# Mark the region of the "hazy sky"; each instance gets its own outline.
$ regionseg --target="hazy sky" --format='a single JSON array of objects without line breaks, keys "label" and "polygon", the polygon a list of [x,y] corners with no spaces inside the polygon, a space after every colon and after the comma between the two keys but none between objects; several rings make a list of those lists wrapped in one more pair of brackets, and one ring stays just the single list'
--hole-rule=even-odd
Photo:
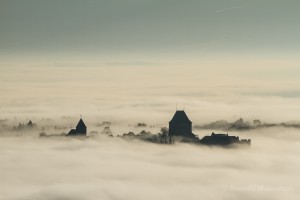
[{"label": "hazy sky", "polygon": [[139,60],[162,57],[171,59],[178,56],[183,57],[201,57],[209,55],[235,55],[239,54],[250,55],[291,55],[299,54],[300,35],[299,12],[300,2],[296,0],[162,0],[31,0],[23,1],[19,0],[0,0],[0,56],[38,55],[60,57],[68,56],[72,57],[83,56],[91,56],[98,59],[108,59],[127,58]]},{"label": "hazy sky", "polygon": [[114,117],[144,119],[167,122],[173,113],[177,102],[182,109],[184,104],[192,119],[208,121],[223,118],[230,119],[241,116],[281,121],[298,119],[300,111],[300,44],[300,11],[300,1],[294,0],[138,0],[0,0],[0,86],[1,98],[0,111],[5,116],[29,116],[37,113],[43,116],[51,113],[55,115],[66,114],[77,115],[91,113]]}]

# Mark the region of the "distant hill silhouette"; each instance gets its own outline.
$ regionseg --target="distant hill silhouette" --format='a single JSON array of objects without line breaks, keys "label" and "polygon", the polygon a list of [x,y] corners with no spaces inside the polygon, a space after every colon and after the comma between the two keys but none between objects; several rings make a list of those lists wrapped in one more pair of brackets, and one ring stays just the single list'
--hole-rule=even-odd
[{"label": "distant hill silhouette", "polygon": [[196,125],[192,128],[196,129],[200,129],[198,130],[204,129],[230,131],[237,130],[239,131],[256,129],[263,128],[277,127],[294,128],[300,128],[300,123],[298,122],[290,122],[274,123],[270,123],[262,122],[261,120],[257,119],[253,120],[252,122],[248,121],[246,121],[242,118],[239,119],[233,122],[229,122],[225,120],[220,120],[212,122],[207,124],[201,125]]}]

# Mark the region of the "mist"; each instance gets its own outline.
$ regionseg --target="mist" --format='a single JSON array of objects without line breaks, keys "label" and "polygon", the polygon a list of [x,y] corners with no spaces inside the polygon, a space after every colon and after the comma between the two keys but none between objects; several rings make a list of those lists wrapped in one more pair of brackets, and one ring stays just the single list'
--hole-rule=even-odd
[{"label": "mist", "polygon": [[[0,199],[10,200],[99,199],[212,199],[296,199],[299,195],[299,145],[300,137],[298,128],[276,127],[244,130],[232,129],[229,134],[252,140],[251,148],[231,148],[209,147],[199,145],[176,143],[172,145],[155,144],[137,140],[125,140],[119,137],[105,137],[100,135],[83,139],[66,137],[39,137],[40,129],[23,132],[11,132],[11,128],[19,123],[27,123],[30,119],[40,127],[49,126],[45,133],[50,134],[67,133],[70,129],[75,127],[81,114],[89,130],[101,132],[104,126],[99,126],[104,120],[112,123],[111,128],[114,136],[132,131],[137,134],[143,129],[156,134],[161,127],[167,126],[176,109],[184,109],[194,125],[204,125],[219,120],[234,122],[241,118],[250,121],[257,119],[267,123],[299,122],[299,99],[297,91],[298,79],[292,76],[286,80],[275,73],[267,79],[257,76],[263,71],[258,67],[252,71],[247,82],[240,63],[235,63],[235,67],[218,68],[223,63],[210,63],[210,70],[202,64],[195,64],[185,68],[173,64],[156,67],[116,66],[112,67],[100,66],[90,66],[86,68],[70,66],[57,68],[36,66],[22,68],[18,66],[2,69],[1,90],[3,95],[0,104],[1,108],[0,171]],[[213,132],[225,132],[219,127],[210,127],[205,129],[194,129],[193,133],[201,138]],[[148,127],[136,128],[137,123],[146,123]],[[276,69],[279,74],[283,69],[277,65]],[[291,62],[289,69],[297,70]],[[206,73],[201,73],[204,66]],[[182,77],[182,81],[178,81],[178,77]],[[242,78],[236,75],[242,73]]]},{"label": "mist", "polygon": [[36,118],[57,118],[61,116],[84,117],[90,120],[110,121],[111,120],[126,121],[125,124],[134,123],[140,120],[150,124],[162,124],[168,121],[173,112],[177,109],[185,109],[196,124],[202,124],[222,119],[230,121],[236,120],[242,117],[250,120],[259,119],[269,122],[284,122],[298,119],[300,110],[299,103],[299,80],[297,76],[299,70],[297,66],[298,60],[273,59],[267,60],[256,58],[240,58],[236,60],[232,58],[219,58],[215,62],[213,58],[202,61],[167,61],[158,60],[150,65],[144,65],[140,62],[132,64],[121,62],[116,66],[112,66],[103,61],[93,60],[94,63],[79,61],[61,63],[57,67],[46,60],[40,63],[33,63],[26,61],[22,64],[17,62],[12,66],[3,63],[0,74],[1,80],[0,90],[2,94],[0,104],[1,118],[12,118],[17,117],[23,119]]},{"label": "mist", "polygon": [[299,150],[300,137],[298,129],[272,128],[258,131],[249,131],[241,133],[235,132],[236,135],[251,136],[252,144],[250,148],[229,148],[210,147],[179,143],[172,145],[164,145],[154,144],[138,141],[128,141],[117,138],[112,138],[100,136],[86,139],[70,138],[5,137],[0,139],[0,158],[1,162],[0,171],[1,178],[0,183],[0,199],[20,200],[82,199],[92,200],[97,199],[198,199],[295,199],[299,196]]}]

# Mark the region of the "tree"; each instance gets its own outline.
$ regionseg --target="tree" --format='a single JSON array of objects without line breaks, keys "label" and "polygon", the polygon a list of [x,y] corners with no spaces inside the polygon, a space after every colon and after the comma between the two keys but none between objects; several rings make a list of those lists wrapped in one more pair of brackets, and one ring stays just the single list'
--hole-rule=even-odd
[{"label": "tree", "polygon": [[163,135],[168,135],[169,133],[169,129],[166,127],[162,127],[161,130],[160,130]]},{"label": "tree", "polygon": [[168,128],[164,127],[161,128],[161,134],[162,132],[161,137],[161,143],[167,143],[167,139],[169,131]]}]

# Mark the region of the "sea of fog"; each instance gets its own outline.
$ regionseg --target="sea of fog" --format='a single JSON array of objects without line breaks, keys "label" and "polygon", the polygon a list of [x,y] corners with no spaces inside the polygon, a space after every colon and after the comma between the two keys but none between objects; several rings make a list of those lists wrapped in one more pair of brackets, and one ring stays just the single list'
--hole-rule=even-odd
[{"label": "sea of fog", "polygon": [[[49,64],[33,66],[29,65],[11,66],[1,69],[0,78],[0,91],[1,95],[0,110],[0,200],[145,200],[168,199],[173,200],[192,199],[219,200],[250,200],[257,199],[266,200],[297,199],[300,195],[300,142],[299,115],[300,111],[299,70],[298,62],[287,63],[285,59],[280,63],[272,61],[254,62],[246,61],[219,61],[190,64],[147,66],[86,66],[83,71],[81,67]],[[158,133],[161,127],[167,126],[177,108],[184,109],[194,126],[199,126],[218,120],[236,121],[241,117],[250,122],[257,119],[269,124],[294,121],[296,129],[277,126],[270,128],[258,128],[247,131],[230,130],[228,135],[236,135],[243,139],[252,139],[251,148],[213,148],[188,144],[162,145],[133,140],[128,141],[115,136],[132,131],[137,134],[144,128],[154,134]],[[88,128],[88,134],[92,131],[102,132],[104,121],[112,122],[111,129],[115,137],[91,137],[84,139],[65,137],[38,137],[44,126],[46,134],[57,134],[66,133],[77,124],[81,115]],[[20,123],[28,123],[29,119],[38,124],[38,130],[28,131],[11,131]],[[203,129],[193,130],[200,138],[211,133],[214,128]],[[146,123],[147,127],[136,128],[136,123]]]},{"label": "sea of fog", "polygon": [[100,136],[85,138],[56,137],[18,136],[0,137],[0,200],[120,200],[163,199],[178,200],[187,199],[192,200],[196,199],[217,200],[223,199],[228,200],[251,200],[256,199],[267,200],[298,199],[300,195],[300,133],[299,129],[277,127],[238,132],[231,132],[231,135],[238,135],[242,138],[252,138],[252,144],[250,148],[228,148],[210,147],[177,143],[173,145],[163,145],[134,140],[128,141],[121,138]]}]

